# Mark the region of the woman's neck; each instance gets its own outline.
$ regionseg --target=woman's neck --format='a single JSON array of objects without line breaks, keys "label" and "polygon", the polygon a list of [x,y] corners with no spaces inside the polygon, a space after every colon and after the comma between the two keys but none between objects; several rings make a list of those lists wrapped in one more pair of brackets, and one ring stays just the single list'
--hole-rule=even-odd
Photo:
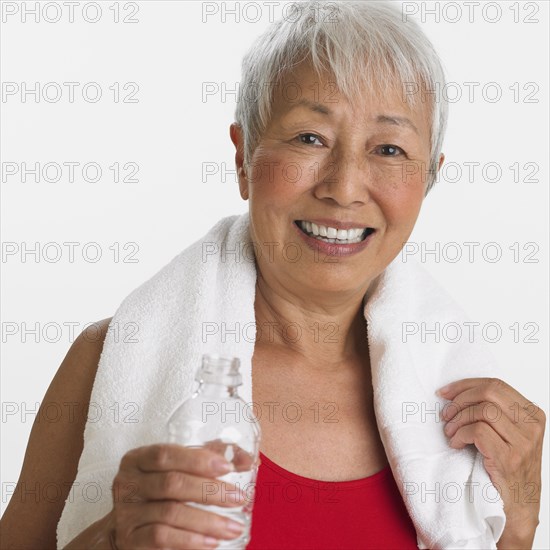
[{"label": "woman's neck", "polygon": [[359,294],[340,306],[317,304],[314,309],[307,306],[303,298],[295,295],[283,288],[274,289],[258,274],[256,286],[255,311],[257,330],[256,345],[271,345],[280,346],[289,351],[299,354],[316,365],[329,369],[333,369],[353,356],[368,354],[366,323],[363,313],[363,295]]}]

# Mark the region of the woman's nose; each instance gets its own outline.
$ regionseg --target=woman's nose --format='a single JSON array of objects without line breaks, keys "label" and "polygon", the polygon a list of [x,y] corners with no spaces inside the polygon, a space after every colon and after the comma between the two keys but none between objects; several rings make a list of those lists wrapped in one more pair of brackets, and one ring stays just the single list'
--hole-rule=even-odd
[{"label": "woman's nose", "polygon": [[366,158],[350,154],[337,157],[320,166],[315,176],[317,178],[314,192],[316,197],[321,200],[330,200],[342,207],[360,206],[367,203],[370,198],[370,191],[371,169]]}]

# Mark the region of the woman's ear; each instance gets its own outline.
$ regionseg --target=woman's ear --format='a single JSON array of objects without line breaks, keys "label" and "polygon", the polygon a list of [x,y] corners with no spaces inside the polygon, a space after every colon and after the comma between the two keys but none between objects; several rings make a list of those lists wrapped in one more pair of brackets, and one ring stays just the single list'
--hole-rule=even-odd
[{"label": "woman's ear", "polygon": [[236,149],[235,158],[235,164],[237,171],[238,180],[240,193],[243,200],[248,200],[249,196],[248,183],[246,172],[244,168],[244,141],[242,129],[239,124],[233,122],[230,126],[230,137]]},{"label": "woman's ear", "polygon": [[441,153],[439,158],[438,171],[438,173],[443,164],[445,159],[445,155],[442,153]]}]

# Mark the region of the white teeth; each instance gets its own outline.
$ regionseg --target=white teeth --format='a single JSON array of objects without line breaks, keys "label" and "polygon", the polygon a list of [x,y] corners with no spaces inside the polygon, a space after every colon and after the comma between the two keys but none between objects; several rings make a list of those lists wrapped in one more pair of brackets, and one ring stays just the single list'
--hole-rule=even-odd
[{"label": "white teeth", "polygon": [[364,229],[359,228],[355,228],[347,230],[333,228],[320,225],[307,221],[300,221],[299,224],[302,229],[307,233],[314,236],[320,240],[331,243],[339,243],[352,244],[361,242],[364,231]]}]

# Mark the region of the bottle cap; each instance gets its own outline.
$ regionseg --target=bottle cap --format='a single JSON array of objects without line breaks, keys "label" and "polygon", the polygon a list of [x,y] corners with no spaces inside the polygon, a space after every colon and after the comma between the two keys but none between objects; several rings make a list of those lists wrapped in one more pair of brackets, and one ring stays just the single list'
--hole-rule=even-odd
[{"label": "bottle cap", "polygon": [[239,371],[240,365],[240,360],[236,357],[229,357],[216,354],[204,354],[202,358],[202,365],[197,371],[195,378],[198,382],[205,383],[215,383],[230,386],[238,386],[242,384],[242,378]]}]

